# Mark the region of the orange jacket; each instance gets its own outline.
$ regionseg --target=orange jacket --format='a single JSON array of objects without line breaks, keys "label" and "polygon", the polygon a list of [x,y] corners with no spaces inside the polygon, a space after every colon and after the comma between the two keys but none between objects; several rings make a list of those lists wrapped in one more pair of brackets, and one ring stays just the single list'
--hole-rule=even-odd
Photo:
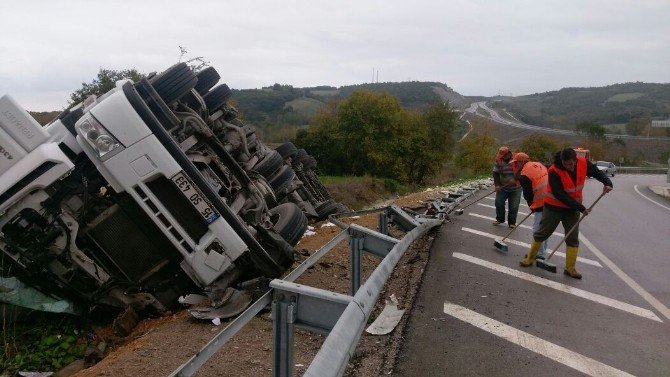
[{"label": "orange jacket", "polygon": [[547,191],[548,181],[548,172],[546,167],[542,163],[536,162],[527,162],[523,167],[520,174],[527,177],[531,181],[533,194],[533,199],[531,204],[530,202],[530,209],[533,211],[543,207]]},{"label": "orange jacket", "polygon": [[[578,157],[576,167],[576,181],[573,182],[568,171],[557,168],[553,164],[549,169],[549,171],[553,171],[561,178],[561,182],[564,190],[569,196],[581,204],[583,197],[583,189],[587,174],[587,164],[586,159],[582,157]],[[549,184],[546,188],[546,196],[544,199],[545,203],[557,207],[566,208],[570,208],[568,205],[555,198],[551,190]]]}]

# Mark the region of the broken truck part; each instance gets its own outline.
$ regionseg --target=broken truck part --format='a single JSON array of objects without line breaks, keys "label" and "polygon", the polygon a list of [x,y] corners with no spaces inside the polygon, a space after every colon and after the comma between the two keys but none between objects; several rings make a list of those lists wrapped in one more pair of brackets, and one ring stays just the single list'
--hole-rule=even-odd
[{"label": "broken truck part", "polygon": [[[93,306],[114,307],[161,312],[175,305],[179,296],[197,291],[220,292],[235,288],[239,282],[261,276],[272,278],[280,276],[294,261],[295,246],[307,227],[307,217],[322,218],[344,207],[335,203],[315,179],[313,162],[295,161],[266,146],[258,138],[253,127],[239,120],[237,110],[226,103],[232,93],[225,84],[217,85],[220,75],[211,67],[197,73],[182,62],[159,74],[151,74],[140,81],[120,80],[114,89],[98,97],[91,97],[61,113],[57,119],[43,128],[9,96],[0,97],[0,247],[3,277],[13,277],[47,295],[71,301],[83,310]],[[315,210],[326,205],[329,213]]]}]

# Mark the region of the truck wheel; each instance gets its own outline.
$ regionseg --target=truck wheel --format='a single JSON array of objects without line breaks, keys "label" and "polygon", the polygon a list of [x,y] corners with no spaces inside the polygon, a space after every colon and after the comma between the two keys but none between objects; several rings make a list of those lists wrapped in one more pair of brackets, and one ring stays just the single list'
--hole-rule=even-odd
[{"label": "truck wheel", "polygon": [[257,172],[267,178],[271,177],[274,172],[283,164],[283,160],[281,156],[275,150],[271,150],[268,154],[253,167],[253,170]]},{"label": "truck wheel", "polygon": [[294,167],[306,156],[307,156],[307,152],[303,149],[298,149],[294,155],[292,159],[292,163]]},{"label": "truck wheel", "polygon": [[288,166],[284,164],[279,170],[269,181],[270,185],[277,195],[284,195],[284,191],[288,185],[290,185],[295,177],[294,171]]},{"label": "truck wheel", "polygon": [[194,88],[197,82],[196,76],[188,65],[184,63],[178,63],[169,68],[165,71],[153,78],[150,82],[163,101],[168,104],[172,103],[187,93]]},{"label": "truck wheel", "polygon": [[315,158],[313,156],[307,155],[302,161],[303,165],[303,169],[306,170],[312,169],[316,168],[317,164],[317,162]]},{"label": "truck wheel", "polygon": [[221,77],[216,70],[212,67],[208,67],[199,72],[196,76],[198,80],[196,86],[193,88],[201,95],[203,95],[209,91],[213,87],[217,84]]},{"label": "truck wheel", "polygon": [[284,159],[291,157],[297,152],[297,149],[293,143],[289,142],[282,144],[275,149]]},{"label": "truck wheel", "polygon": [[211,113],[217,110],[226,103],[226,102],[230,97],[232,93],[229,87],[225,84],[221,84],[216,87],[205,94],[203,98],[207,108]]},{"label": "truck wheel", "polygon": [[273,229],[293,247],[300,240],[307,228],[308,224],[308,220],[296,204],[290,202],[281,204],[278,206],[273,208],[269,211],[273,225]]},{"label": "truck wheel", "polygon": [[328,200],[317,205],[315,209],[320,218],[324,219],[329,215],[336,212],[339,208],[339,204],[330,198],[329,200]]}]

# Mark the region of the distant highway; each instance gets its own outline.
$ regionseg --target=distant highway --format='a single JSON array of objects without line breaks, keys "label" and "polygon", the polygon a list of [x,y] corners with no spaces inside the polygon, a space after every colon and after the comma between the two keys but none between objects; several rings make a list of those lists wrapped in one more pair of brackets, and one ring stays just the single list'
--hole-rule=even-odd
[{"label": "distant highway", "polygon": [[[469,108],[465,110],[468,113],[484,117],[498,123],[504,124],[512,127],[552,134],[567,135],[579,135],[579,133],[574,131],[568,130],[556,129],[545,127],[529,125],[517,120],[512,121],[502,117],[497,111],[488,107],[485,101],[479,101],[471,104]],[[670,137],[651,137],[615,134],[606,133],[604,137],[611,138],[631,139],[646,140],[670,140]],[[489,118],[477,112],[478,108],[481,108],[490,114]]]}]

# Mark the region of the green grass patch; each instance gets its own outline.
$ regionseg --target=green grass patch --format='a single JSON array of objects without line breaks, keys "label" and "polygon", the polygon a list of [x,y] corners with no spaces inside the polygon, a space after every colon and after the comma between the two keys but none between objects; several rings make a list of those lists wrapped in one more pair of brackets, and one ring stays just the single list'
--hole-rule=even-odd
[{"label": "green grass patch", "polygon": [[3,344],[3,351],[0,355],[0,365],[4,375],[15,375],[20,371],[56,371],[77,359],[83,358],[84,352],[89,345],[94,345],[99,341],[87,328],[86,324],[79,318],[69,315],[37,312],[33,312],[29,318],[16,322],[4,323],[2,336]]},{"label": "green grass patch", "polygon": [[636,99],[645,95],[644,93],[639,93],[635,92],[637,93],[620,93],[612,96],[605,100],[605,103],[612,102],[625,102],[627,101]]}]

